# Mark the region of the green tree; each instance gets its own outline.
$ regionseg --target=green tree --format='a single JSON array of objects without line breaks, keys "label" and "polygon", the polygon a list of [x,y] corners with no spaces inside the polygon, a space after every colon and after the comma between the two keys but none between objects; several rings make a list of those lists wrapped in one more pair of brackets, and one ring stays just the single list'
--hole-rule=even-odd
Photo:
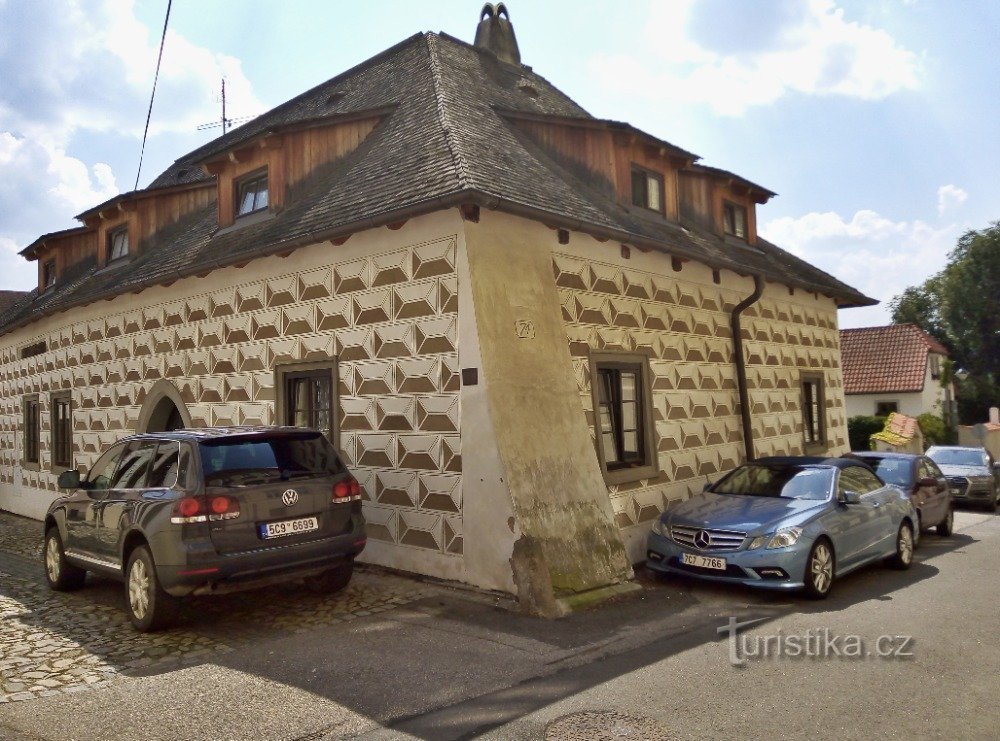
[{"label": "green tree", "polygon": [[948,347],[955,365],[970,375],[965,381],[958,383],[959,419],[967,425],[987,419],[989,407],[1000,405],[1000,313],[997,309],[1000,305],[1000,222],[995,222],[987,229],[966,232],[949,255],[946,267],[919,286],[909,288],[891,302],[893,322],[915,322]]}]

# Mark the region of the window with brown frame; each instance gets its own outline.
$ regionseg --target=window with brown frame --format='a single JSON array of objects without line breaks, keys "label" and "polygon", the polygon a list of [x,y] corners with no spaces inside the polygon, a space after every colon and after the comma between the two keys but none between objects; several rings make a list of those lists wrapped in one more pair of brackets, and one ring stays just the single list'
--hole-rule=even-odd
[{"label": "window with brown frame", "polygon": [[40,449],[40,404],[37,396],[29,396],[23,398],[23,460],[25,464],[38,464],[40,459],[39,453]]},{"label": "window with brown frame", "polygon": [[319,363],[301,364],[276,368],[281,395],[279,401],[279,419],[281,424],[318,429],[326,435],[331,442],[335,442],[335,362]]},{"label": "window with brown frame", "polygon": [[67,393],[52,394],[50,407],[51,419],[50,423],[51,431],[51,464],[53,469],[68,469],[73,467],[72,407],[71,395]]},{"label": "window with brown frame", "polygon": [[44,262],[42,266],[42,289],[44,290],[54,286],[56,279],[56,262],[53,258]]},{"label": "window with brown frame", "polygon": [[631,172],[632,194],[632,204],[638,206],[664,214],[663,176],[658,173],[633,165]]},{"label": "window with brown frame", "polygon": [[127,225],[126,224],[109,231],[107,238],[108,246],[107,253],[108,257],[106,262],[110,263],[127,257],[129,253],[129,234]]},{"label": "window with brown frame", "polygon": [[804,441],[807,448],[826,445],[826,436],[825,403],[824,396],[823,379],[821,375],[810,374],[801,376],[802,406],[802,416],[804,436]]},{"label": "window with brown frame", "polygon": [[236,189],[236,216],[242,216],[266,209],[269,204],[268,174],[266,170],[249,175],[238,181]]},{"label": "window with brown frame", "polygon": [[723,226],[726,233],[742,239],[747,239],[747,213],[746,208],[737,204],[726,201],[723,206]]},{"label": "window with brown frame", "polygon": [[645,356],[614,353],[596,353],[591,356],[591,364],[597,448],[602,469],[608,483],[621,483],[654,475],[656,470],[655,437],[652,416],[649,369]]}]

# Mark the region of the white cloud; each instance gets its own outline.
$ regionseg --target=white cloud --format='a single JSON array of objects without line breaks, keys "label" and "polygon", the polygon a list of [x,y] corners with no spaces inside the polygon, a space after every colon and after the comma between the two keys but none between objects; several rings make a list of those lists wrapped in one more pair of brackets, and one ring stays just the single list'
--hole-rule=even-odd
[{"label": "white cloud", "polygon": [[[30,3],[0,3],[0,159],[0,225],[5,242],[0,287],[24,287],[12,283],[23,271],[9,270],[8,242],[23,246],[42,234],[76,225],[72,216],[117,194],[120,184],[131,189],[154,75],[162,25],[150,30],[136,18],[133,0],[34,0]],[[250,114],[264,110],[237,59],[193,44],[178,33],[169,30],[154,104],[144,181],[156,174],[148,172],[149,155],[159,134],[173,141],[194,135],[198,125],[219,118],[219,80],[226,77],[228,110]],[[119,168],[129,168],[129,172],[113,171],[112,158]]]},{"label": "white cloud", "polygon": [[29,290],[37,285],[37,264],[33,262],[27,262],[18,253],[21,248],[17,245],[15,241],[7,237],[0,236],[0,271],[4,276],[4,287],[19,290]]},{"label": "white cloud", "polygon": [[967,192],[960,188],[952,184],[949,184],[939,187],[937,192],[938,198],[938,213],[943,215],[947,211],[953,210],[964,203],[968,196]]},{"label": "white cloud", "polygon": [[[852,310],[843,314],[850,322],[862,316],[868,325],[890,322],[888,302],[907,287],[919,284],[944,266],[948,252],[953,248],[962,230],[958,224],[935,226],[921,220],[895,221],[870,210],[862,210],[847,218],[833,212],[809,213],[797,218],[785,217],[772,220],[759,227],[762,236],[797,255],[882,303],[874,309]],[[852,322],[849,326],[861,326]]]},{"label": "white cloud", "polygon": [[788,94],[838,95],[869,100],[880,99],[900,90],[915,89],[920,83],[920,58],[900,45],[885,31],[845,19],[845,12],[830,0],[760,4],[733,3],[728,0],[680,0],[652,4],[642,43],[634,53],[595,56],[590,62],[590,71],[604,86],[637,95],[670,101],[674,104],[705,103],[719,114],[740,115],[750,106],[770,104]]}]

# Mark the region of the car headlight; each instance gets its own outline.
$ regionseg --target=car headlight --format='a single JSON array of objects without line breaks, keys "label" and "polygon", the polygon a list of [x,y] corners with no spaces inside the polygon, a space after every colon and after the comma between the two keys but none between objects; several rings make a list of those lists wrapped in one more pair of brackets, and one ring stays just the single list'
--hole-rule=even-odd
[{"label": "car headlight", "polygon": [[797,527],[793,527],[777,531],[767,544],[768,549],[784,548],[795,544],[803,532],[802,528]]},{"label": "car headlight", "polygon": [[748,550],[756,549],[762,547],[767,541],[769,536],[756,536],[751,542],[748,547]]},{"label": "car headlight", "polygon": [[666,525],[658,517],[654,522],[652,526],[652,531],[653,533],[662,537],[668,537],[668,533]]}]

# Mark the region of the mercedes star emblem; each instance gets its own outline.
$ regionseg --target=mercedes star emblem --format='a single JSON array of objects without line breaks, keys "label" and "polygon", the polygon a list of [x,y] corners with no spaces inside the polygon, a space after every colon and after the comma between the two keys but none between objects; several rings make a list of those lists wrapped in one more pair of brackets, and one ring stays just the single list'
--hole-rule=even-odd
[{"label": "mercedes star emblem", "polygon": [[694,543],[699,549],[707,549],[711,543],[710,534],[705,530],[699,530],[695,536]]},{"label": "mercedes star emblem", "polygon": [[287,489],[282,495],[282,499],[283,503],[287,506],[291,506],[298,502],[299,496],[297,491],[293,489]]}]

